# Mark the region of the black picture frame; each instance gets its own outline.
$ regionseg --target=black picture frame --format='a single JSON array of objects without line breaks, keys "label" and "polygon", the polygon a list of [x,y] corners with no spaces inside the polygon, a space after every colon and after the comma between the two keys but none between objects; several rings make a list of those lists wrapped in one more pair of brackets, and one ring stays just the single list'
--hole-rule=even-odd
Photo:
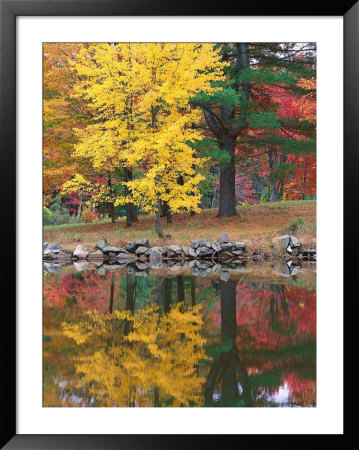
[{"label": "black picture frame", "polygon": [[[0,48],[1,52],[0,143],[0,155],[2,207],[5,213],[1,222],[3,237],[2,250],[6,258],[1,258],[2,296],[2,367],[3,383],[1,407],[3,411],[3,418],[1,422],[1,448],[12,449],[99,449],[136,449],[193,448],[203,444],[208,447],[219,448],[229,444],[243,445],[250,439],[266,443],[269,436],[257,435],[128,435],[16,435],[16,251],[16,109],[16,17],[21,16],[202,16],[344,16],[344,185],[345,230],[348,236],[354,236],[357,231],[354,215],[358,205],[355,180],[359,167],[358,146],[359,136],[359,1],[349,0],[334,3],[303,0],[299,3],[277,0],[271,2],[264,0],[241,0],[235,3],[225,0],[220,2],[177,0],[80,0],[0,0]],[[346,376],[354,372],[348,367],[355,354],[350,357],[348,344],[354,337],[355,306],[353,301],[346,304],[344,314],[347,346],[344,353],[346,361]],[[331,436],[331,440],[342,439],[353,431],[355,416],[348,415],[344,423],[344,435]],[[348,265],[343,278],[348,293],[350,283],[354,278],[354,265]],[[351,240],[347,239],[344,244],[344,253],[347,258],[353,250]],[[308,435],[297,435],[296,443],[309,441]],[[346,398],[346,407],[352,402]],[[310,443],[316,442],[311,435]]]}]

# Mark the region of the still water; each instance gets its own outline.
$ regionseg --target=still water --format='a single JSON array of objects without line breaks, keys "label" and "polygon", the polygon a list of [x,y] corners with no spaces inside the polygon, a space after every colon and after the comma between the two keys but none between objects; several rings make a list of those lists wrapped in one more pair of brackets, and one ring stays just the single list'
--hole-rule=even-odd
[{"label": "still water", "polygon": [[272,263],[244,267],[231,271],[213,269],[197,274],[183,267],[136,270],[123,269],[101,270],[90,266],[83,270],[72,266],[64,267],[54,272],[44,270],[43,299],[43,405],[47,407],[273,407],[312,407],[316,405],[316,314],[315,265],[299,268],[291,274],[281,271]]}]

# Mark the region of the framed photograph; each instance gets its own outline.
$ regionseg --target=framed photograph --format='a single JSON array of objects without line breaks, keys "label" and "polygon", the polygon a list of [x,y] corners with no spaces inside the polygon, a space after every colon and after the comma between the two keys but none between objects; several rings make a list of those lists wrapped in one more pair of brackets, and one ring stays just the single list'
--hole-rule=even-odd
[{"label": "framed photograph", "polygon": [[[4,322],[2,327],[4,374],[2,448],[125,448],[134,449],[195,447],[204,441],[210,448],[241,439],[276,439],[281,435],[344,437],[344,292],[354,274],[344,272],[344,204],[347,212],[346,231],[354,235],[355,177],[358,167],[358,32],[359,6],[354,0],[328,7],[324,2],[297,4],[263,2],[213,5],[204,2],[122,1],[34,1],[0,0],[1,30],[1,179],[4,202],[4,254],[2,260]],[[348,333],[355,313],[346,307]],[[351,431],[354,419],[345,417],[345,433]]]}]

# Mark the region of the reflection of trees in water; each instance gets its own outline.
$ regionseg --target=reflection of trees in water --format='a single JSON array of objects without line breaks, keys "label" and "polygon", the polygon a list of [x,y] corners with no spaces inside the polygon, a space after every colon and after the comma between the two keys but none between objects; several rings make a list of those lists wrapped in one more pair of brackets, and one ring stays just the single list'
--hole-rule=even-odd
[{"label": "reflection of trees in water", "polygon": [[[127,281],[125,310],[121,311],[110,307],[107,313],[96,312],[88,312],[84,318],[72,324],[64,323],[63,328],[66,335],[81,345],[81,356],[76,358],[77,387],[89,397],[94,396],[97,406],[200,406],[203,401],[202,389],[205,379],[198,375],[198,362],[207,359],[204,349],[205,339],[201,336],[202,322],[200,306],[186,307],[184,303],[184,280],[182,276],[176,277],[178,294],[176,304],[172,304],[172,277],[167,277],[159,281],[157,297],[161,299],[162,309],[155,302],[135,312],[137,277],[128,273]],[[113,290],[110,288],[110,305],[113,305]]]},{"label": "reflection of trees in water", "polygon": [[[97,406],[172,406],[176,405],[197,406],[263,406],[267,393],[271,394],[283,381],[283,377],[294,380],[298,387],[304,378],[310,386],[315,385],[315,336],[309,326],[315,319],[315,294],[299,287],[276,284],[227,281],[183,276],[170,271],[157,278],[142,278],[131,272],[119,277],[113,271],[105,277],[96,277],[92,274],[83,275],[84,280],[65,278],[67,283],[62,295],[75,299],[79,284],[82,301],[69,303],[61,311],[61,321],[67,323],[65,334],[80,343],[73,351],[73,344],[62,335],[62,351],[53,346],[59,356],[67,345],[69,359],[74,353],[80,355],[76,360],[77,377],[70,373],[71,385],[77,378],[76,395],[80,392],[87,400],[94,396]],[[205,359],[203,333],[216,341],[219,327],[221,331],[221,344],[206,347],[209,355],[214,356],[214,362],[201,364],[201,359]],[[87,294],[87,290],[94,287],[101,301]],[[202,316],[196,306],[201,303],[206,313],[202,323]],[[313,395],[307,395],[306,404],[313,404]],[[95,309],[92,313],[86,309],[86,305]],[[263,394],[260,401],[257,396],[260,389]],[[217,314],[219,296],[221,307]],[[68,308],[67,316],[62,314]],[[301,391],[297,388],[298,399]]]},{"label": "reflection of trees in water", "polygon": [[[236,289],[237,281],[230,280],[226,282],[222,281],[219,282],[221,299],[221,334],[222,346],[225,350],[221,352],[217,360],[212,366],[207,377],[205,388],[205,406],[212,406],[215,404],[221,406],[250,406],[251,400],[251,392],[250,381],[246,369],[240,361],[239,354],[236,344],[237,327],[236,316]],[[218,383],[222,385],[221,397],[219,402],[214,398],[215,388]]]}]

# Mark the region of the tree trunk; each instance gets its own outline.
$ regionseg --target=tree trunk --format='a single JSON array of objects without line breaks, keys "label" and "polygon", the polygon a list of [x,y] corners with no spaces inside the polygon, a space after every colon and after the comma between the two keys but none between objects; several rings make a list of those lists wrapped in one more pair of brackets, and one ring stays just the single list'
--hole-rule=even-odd
[{"label": "tree trunk", "polygon": [[171,297],[172,283],[172,278],[170,277],[166,277],[164,281],[164,313],[166,314],[170,312],[172,299]]},{"label": "tree trunk", "polygon": [[113,313],[113,309],[114,293],[114,273],[112,273],[111,282],[110,294],[110,298],[109,311],[111,315]]},{"label": "tree trunk", "polygon": [[160,238],[164,239],[164,235],[162,227],[160,218],[161,216],[161,201],[159,198],[158,202],[158,206],[157,210],[155,214],[155,225],[156,231],[158,234]]},{"label": "tree trunk", "polygon": [[191,276],[191,292],[192,306],[195,306],[196,304],[196,287],[195,289],[196,282],[196,278],[193,276]]},{"label": "tree trunk", "polygon": [[161,217],[167,216],[167,223],[172,223],[172,218],[170,209],[168,204],[167,201],[163,201],[161,204]]},{"label": "tree trunk", "polygon": [[[126,226],[128,227],[132,226],[132,223],[138,220],[137,213],[135,205],[131,202],[127,202],[129,203],[126,203]],[[124,181],[126,182],[132,180],[132,171],[125,167],[124,172]],[[126,185],[125,187],[125,191],[126,197],[129,193],[129,191]]]},{"label": "tree trunk", "polygon": [[177,296],[178,302],[183,302],[184,300],[184,279],[183,275],[179,275],[176,277],[177,281]]},{"label": "tree trunk", "polygon": [[77,213],[77,219],[80,220],[82,210],[82,206],[83,198],[82,193],[80,197],[80,202]]},{"label": "tree trunk", "polygon": [[115,215],[114,209],[114,205],[112,202],[110,205],[110,214],[112,223],[115,223],[116,220]]},{"label": "tree trunk", "polygon": [[[114,204],[112,201],[109,206],[109,212],[111,219],[112,223],[115,223],[116,217],[115,219]],[[112,182],[110,174],[107,181],[108,187],[112,198],[113,191],[112,188]]]},{"label": "tree trunk", "polygon": [[[126,308],[125,306],[126,311],[130,311],[133,315],[134,311],[135,305],[135,295],[137,283],[137,277],[132,274],[127,273],[126,278],[127,276],[126,283],[127,281],[126,298]],[[131,330],[131,326],[132,322],[126,319],[125,321],[124,328],[124,335],[127,336]]]},{"label": "tree trunk", "polygon": [[220,144],[220,148],[226,150],[229,154],[231,159],[230,160],[226,167],[221,169],[220,174],[220,191],[219,206],[218,217],[226,217],[233,216],[237,214],[235,206],[235,164],[234,155],[235,141],[226,136],[224,136]]}]

